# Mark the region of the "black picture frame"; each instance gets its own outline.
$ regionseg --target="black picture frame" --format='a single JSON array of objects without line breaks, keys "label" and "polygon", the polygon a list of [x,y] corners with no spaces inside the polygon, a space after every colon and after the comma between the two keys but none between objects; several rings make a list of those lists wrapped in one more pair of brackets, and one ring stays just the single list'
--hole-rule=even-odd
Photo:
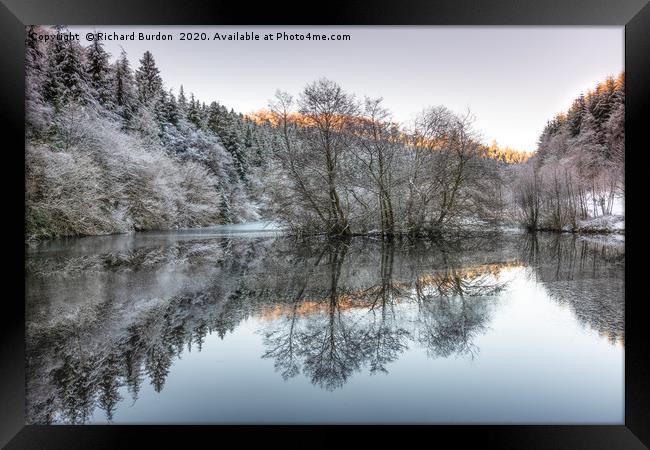
[{"label": "black picture frame", "polygon": [[[117,0],[92,3],[75,0],[0,0],[0,32],[2,60],[0,64],[0,119],[6,128],[3,138],[3,203],[10,205],[1,221],[5,229],[6,270],[6,287],[3,300],[0,383],[0,444],[9,448],[120,448],[133,446],[137,439],[148,446],[178,444],[186,446],[217,436],[221,439],[232,437],[247,445],[254,431],[268,446],[303,447],[314,443],[336,445],[343,443],[334,431],[354,431],[369,445],[372,441],[380,443],[396,434],[409,439],[417,437],[435,445],[441,439],[454,442],[454,446],[470,443],[500,448],[553,449],[634,449],[650,447],[649,354],[647,340],[644,336],[646,298],[633,292],[632,278],[627,270],[625,288],[625,424],[618,426],[428,426],[406,427],[317,427],[199,426],[25,426],[24,319],[24,240],[16,237],[24,233],[24,104],[24,26],[31,24],[104,25],[232,25],[240,24],[319,25],[625,25],[626,115],[626,204],[639,204],[631,199],[643,192],[633,185],[640,179],[631,174],[644,150],[645,124],[650,96],[650,6],[646,0],[546,0],[442,0],[420,3],[411,1],[339,2],[287,5],[270,2],[257,6],[245,2],[148,0]],[[627,208],[626,253],[628,262],[642,251],[629,242],[639,213]]]}]

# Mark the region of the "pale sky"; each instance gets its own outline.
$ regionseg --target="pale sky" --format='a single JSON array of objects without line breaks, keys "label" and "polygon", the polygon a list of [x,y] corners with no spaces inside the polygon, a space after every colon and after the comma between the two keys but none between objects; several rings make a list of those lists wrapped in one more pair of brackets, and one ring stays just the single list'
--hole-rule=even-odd
[{"label": "pale sky", "polygon": [[[137,33],[173,33],[174,41],[105,41],[105,48],[115,59],[124,47],[134,70],[145,49],[152,52],[167,88],[173,88],[176,93],[182,83],[187,94],[193,92],[198,99],[207,103],[214,100],[238,112],[246,113],[265,108],[278,88],[297,95],[308,82],[325,77],[340,83],[344,89],[362,99],[364,95],[384,98],[384,105],[392,111],[396,121],[409,122],[416,113],[429,106],[444,105],[458,113],[470,108],[476,116],[476,127],[486,143],[496,138],[500,146],[508,146],[522,150],[535,150],[537,139],[547,121],[570,106],[572,99],[609,75],[616,75],[624,69],[624,27],[575,27],[371,27],[367,26],[345,27],[263,27],[251,26],[229,27],[156,26],[148,27],[124,27],[96,26],[97,32]],[[350,41],[179,41],[179,32],[235,33],[236,32],[273,33],[343,33],[352,35]],[[83,36],[94,28],[70,26],[71,31],[80,33],[83,45],[88,45]]]}]

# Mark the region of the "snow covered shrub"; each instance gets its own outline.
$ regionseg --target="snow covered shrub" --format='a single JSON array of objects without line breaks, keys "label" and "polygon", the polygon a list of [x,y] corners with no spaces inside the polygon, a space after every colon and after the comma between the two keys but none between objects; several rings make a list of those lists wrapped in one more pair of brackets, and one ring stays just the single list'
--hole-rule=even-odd
[{"label": "snow covered shrub", "polygon": [[219,223],[220,202],[217,193],[217,179],[203,166],[190,160],[180,166],[180,177],[181,199],[182,203],[177,220],[178,226],[187,227],[202,226]]},{"label": "snow covered shrub", "polygon": [[30,147],[26,151],[27,164],[26,179],[26,224],[27,232],[30,237],[51,237],[61,235],[92,234],[102,234],[123,230],[124,226],[111,215],[107,196],[102,181],[102,174],[100,169],[88,155],[57,152],[45,147]]}]

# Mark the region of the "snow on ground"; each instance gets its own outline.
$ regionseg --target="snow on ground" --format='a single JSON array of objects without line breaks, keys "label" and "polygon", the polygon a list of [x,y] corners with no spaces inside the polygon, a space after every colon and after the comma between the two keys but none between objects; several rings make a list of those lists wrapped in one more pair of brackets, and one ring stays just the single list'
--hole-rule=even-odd
[{"label": "snow on ground", "polygon": [[614,200],[612,209],[612,213],[616,215],[619,215],[624,216],[624,211],[625,201],[624,197],[616,197]]},{"label": "snow on ground", "polygon": [[596,233],[600,232],[607,233],[617,233],[624,232],[625,228],[625,219],[624,215],[616,215],[612,214],[612,215],[601,216],[578,221],[578,227],[579,231]]}]

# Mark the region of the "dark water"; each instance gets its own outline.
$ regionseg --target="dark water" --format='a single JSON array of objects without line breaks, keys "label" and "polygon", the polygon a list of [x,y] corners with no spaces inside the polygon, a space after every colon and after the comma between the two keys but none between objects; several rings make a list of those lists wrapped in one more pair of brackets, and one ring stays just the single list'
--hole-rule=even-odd
[{"label": "dark water", "polygon": [[492,233],[439,240],[388,243],[364,238],[333,242],[316,239],[301,242],[252,226],[205,230],[98,237],[41,243],[27,250],[27,423],[603,423],[624,423],[624,256],[623,243],[569,236]]}]

